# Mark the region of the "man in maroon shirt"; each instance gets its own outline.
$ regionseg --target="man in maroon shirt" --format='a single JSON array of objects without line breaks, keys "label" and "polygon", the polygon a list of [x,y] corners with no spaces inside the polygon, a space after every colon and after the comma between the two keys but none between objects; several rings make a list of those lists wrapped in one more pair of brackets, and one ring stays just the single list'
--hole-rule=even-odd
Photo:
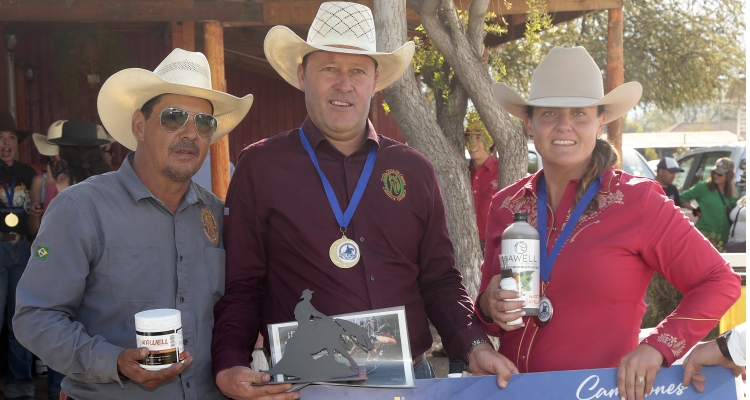
[{"label": "man in maroon shirt", "polygon": [[[223,393],[235,399],[247,399],[270,394],[268,386],[254,387],[250,383],[269,382],[270,376],[249,369],[255,336],[269,324],[294,320],[294,309],[304,289],[315,291],[315,309],[328,315],[405,305],[416,377],[435,376],[424,354],[433,344],[427,318],[435,325],[452,360],[463,359],[474,373],[498,374],[498,384],[504,388],[516,367],[495,351],[486,338],[454,264],[453,248],[448,234],[440,189],[430,162],[417,151],[377,134],[367,119],[372,96],[401,77],[413,56],[413,43],[409,42],[393,53],[376,53],[373,18],[368,7],[350,3],[323,3],[305,42],[284,26],[271,28],[263,45],[269,62],[290,84],[304,91],[308,116],[301,127],[247,147],[240,155],[227,198],[228,218],[224,235],[227,254],[226,293],[216,306],[212,352],[217,384]],[[276,394],[277,398],[296,398],[300,394]],[[342,212],[351,205],[356,206],[353,216]],[[325,191],[323,181],[330,182]]]}]

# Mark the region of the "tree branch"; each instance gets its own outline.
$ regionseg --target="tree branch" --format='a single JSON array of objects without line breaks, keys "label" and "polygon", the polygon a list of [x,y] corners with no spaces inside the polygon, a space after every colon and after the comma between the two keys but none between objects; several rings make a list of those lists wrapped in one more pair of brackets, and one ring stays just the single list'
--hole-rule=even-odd
[{"label": "tree branch", "polygon": [[522,177],[526,170],[526,138],[519,125],[512,123],[508,114],[497,105],[491,94],[493,82],[488,71],[488,67],[481,57],[472,47],[466,35],[452,0],[424,0],[419,15],[425,29],[438,50],[453,69],[477,110],[482,120],[499,149],[500,160],[499,182],[500,188],[509,185]]},{"label": "tree branch", "polygon": [[[464,277],[464,284],[471,299],[476,298],[481,276],[480,267],[482,259],[479,245],[477,228],[469,179],[463,153],[458,151],[449,143],[421,95],[411,65],[401,78],[383,92],[403,134],[410,146],[423,153],[432,163],[438,179],[443,198],[448,229],[454,248],[456,266]],[[393,51],[404,43],[406,36],[406,0],[374,0],[374,14],[378,51]]]},{"label": "tree branch", "polygon": [[485,17],[487,13],[489,4],[489,0],[472,0],[468,8],[469,14],[467,36],[474,49],[481,57],[484,52],[484,42],[485,34],[484,30],[485,24]]}]

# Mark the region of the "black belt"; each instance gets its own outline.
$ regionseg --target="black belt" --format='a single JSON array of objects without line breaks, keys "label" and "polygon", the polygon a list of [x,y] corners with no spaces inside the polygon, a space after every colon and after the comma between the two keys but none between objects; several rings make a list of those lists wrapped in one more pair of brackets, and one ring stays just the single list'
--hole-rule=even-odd
[{"label": "black belt", "polygon": [[19,242],[23,237],[24,236],[19,233],[15,232],[3,232],[0,236],[0,241],[6,242],[10,242],[14,244]]},{"label": "black belt", "polygon": [[417,367],[425,361],[426,357],[426,353],[423,353],[413,358],[413,368],[415,368]]}]

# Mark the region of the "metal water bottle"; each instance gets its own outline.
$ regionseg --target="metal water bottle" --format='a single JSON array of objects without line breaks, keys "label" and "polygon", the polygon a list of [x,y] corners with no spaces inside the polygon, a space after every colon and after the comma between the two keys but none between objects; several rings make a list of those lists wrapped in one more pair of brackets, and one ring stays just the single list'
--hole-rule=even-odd
[{"label": "metal water bottle", "polygon": [[527,303],[523,309],[528,317],[538,315],[540,296],[541,277],[540,272],[540,242],[537,230],[527,222],[527,213],[520,212],[514,214],[514,222],[502,233],[500,261],[502,268],[512,270],[514,279],[518,282],[520,299]]}]

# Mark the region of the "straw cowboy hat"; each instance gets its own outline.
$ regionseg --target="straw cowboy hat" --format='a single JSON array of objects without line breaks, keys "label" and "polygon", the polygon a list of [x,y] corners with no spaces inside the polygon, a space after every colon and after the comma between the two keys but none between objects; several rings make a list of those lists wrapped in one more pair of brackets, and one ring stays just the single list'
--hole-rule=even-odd
[{"label": "straw cowboy hat", "polygon": [[28,136],[30,132],[25,130],[18,130],[15,119],[11,113],[7,111],[0,111],[0,132],[7,131],[15,133],[18,143],[20,143]]},{"label": "straw cowboy hat", "polygon": [[527,106],[542,107],[586,107],[603,105],[606,113],[605,124],[623,116],[639,102],[642,92],[642,86],[637,82],[626,83],[614,89],[605,96],[601,71],[584,47],[567,48],[563,47],[554,47],[533,72],[528,101],[523,99],[504,83],[495,83],[493,87],[493,96],[502,108],[518,118],[525,119]]},{"label": "straw cowboy hat", "polygon": [[[54,156],[59,155],[59,148],[58,144],[67,145],[64,143],[60,143],[59,139],[63,138],[63,125],[70,121],[62,120],[58,120],[48,127],[47,136],[36,133],[32,135],[33,140],[40,154],[47,156]],[[110,144],[114,139],[109,137],[101,125],[96,125],[96,140],[90,140],[93,145],[101,145],[101,146]],[[68,129],[70,130],[71,127],[69,123]],[[69,132],[67,136],[71,136]],[[92,144],[84,144],[88,146]]]},{"label": "straw cowboy hat", "polygon": [[414,43],[410,41],[391,53],[377,52],[375,28],[371,11],[368,7],[360,4],[345,2],[327,2],[321,4],[317,14],[309,29],[306,42],[285,26],[276,26],[269,30],[264,41],[264,52],[268,61],[273,67],[288,83],[299,89],[297,70],[305,55],[318,50],[348,54],[366,55],[376,60],[379,74],[375,90],[379,91],[395,82],[406,70],[410,63],[414,53]]},{"label": "straw cowboy hat", "polygon": [[176,94],[206,99],[212,103],[214,110],[213,114],[218,122],[218,127],[210,142],[216,142],[235,128],[247,114],[253,102],[253,96],[249,94],[241,98],[212,89],[210,69],[207,59],[201,52],[191,52],[177,48],[172,51],[156,68],[153,72],[138,68],[125,69],[114,74],[103,84],[98,96],[97,106],[100,118],[104,126],[116,141],[131,150],[136,150],[137,141],[131,130],[131,120],[134,112],[142,107],[151,98],[164,94]]}]

